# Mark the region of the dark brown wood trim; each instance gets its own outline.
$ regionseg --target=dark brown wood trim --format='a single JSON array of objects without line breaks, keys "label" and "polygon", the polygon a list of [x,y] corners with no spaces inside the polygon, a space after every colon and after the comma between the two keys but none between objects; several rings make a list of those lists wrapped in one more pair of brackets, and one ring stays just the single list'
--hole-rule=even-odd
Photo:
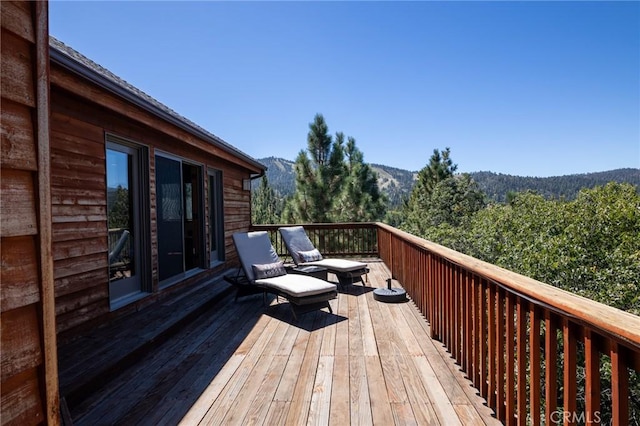
[{"label": "dark brown wood trim", "polygon": [[41,308],[43,349],[44,359],[44,378],[46,409],[45,419],[49,425],[60,425],[58,370],[54,280],[52,246],[52,224],[50,178],[51,172],[49,118],[50,113],[49,94],[49,44],[48,3],[37,1],[32,3],[34,8],[36,40],[35,50],[36,60],[36,110],[38,174],[38,207],[39,245],[41,292]]}]

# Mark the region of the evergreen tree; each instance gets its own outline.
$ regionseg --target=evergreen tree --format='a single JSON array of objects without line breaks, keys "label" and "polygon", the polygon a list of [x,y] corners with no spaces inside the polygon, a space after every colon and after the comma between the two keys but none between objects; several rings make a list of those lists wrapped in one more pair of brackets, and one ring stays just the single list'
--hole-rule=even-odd
[{"label": "evergreen tree", "polygon": [[272,224],[280,222],[281,207],[281,203],[274,190],[269,184],[267,177],[263,176],[259,186],[252,195],[252,224]]},{"label": "evergreen tree", "polygon": [[437,184],[452,176],[457,169],[457,165],[453,164],[450,154],[450,148],[447,147],[444,151],[439,151],[435,149],[430,159],[429,164],[419,171],[417,181],[407,201],[403,206],[404,220],[402,227],[409,232],[419,235],[423,235],[428,225],[428,217],[427,213],[429,209],[432,194]]},{"label": "evergreen tree", "polygon": [[427,214],[430,226],[438,226],[444,223],[454,226],[459,226],[470,219],[475,213],[485,207],[484,194],[469,174],[460,174],[445,179],[437,183],[433,190]]},{"label": "evergreen tree", "polygon": [[118,185],[113,202],[108,207],[108,225],[110,229],[120,228],[129,229],[129,220],[130,216],[129,207],[131,203],[130,201],[128,189],[123,187],[122,185]]},{"label": "evergreen tree", "polygon": [[309,132],[307,136],[307,152],[301,150],[295,162],[296,182],[296,190],[286,208],[285,217],[288,222],[306,223],[319,222],[331,222],[331,213],[334,199],[340,192],[344,175],[343,170],[344,154],[342,148],[344,136],[340,134],[336,135],[336,141],[332,140],[326,123],[322,114],[316,114],[313,121],[309,126]]},{"label": "evergreen tree", "polygon": [[356,146],[356,142],[353,137],[349,137],[345,149],[347,175],[344,183],[344,187],[335,207],[335,217],[341,222],[364,221],[372,221],[379,220],[383,217],[386,207],[386,200],[379,190],[377,182],[377,175],[368,164],[364,163],[364,158],[363,154]]},{"label": "evergreen tree", "polygon": [[295,162],[296,182],[296,190],[287,208],[285,216],[288,222],[309,223],[331,222],[332,210],[334,201],[341,191],[344,178],[344,158],[343,147],[344,135],[338,133],[334,142],[328,132],[328,127],[322,115],[317,113],[309,127],[307,152],[301,151],[298,155]]},{"label": "evergreen tree", "polygon": [[362,152],[357,148],[354,137],[348,137],[345,145],[345,134],[339,131],[333,139],[328,132],[328,127],[322,115],[317,113],[309,127],[307,152],[301,150],[295,162],[296,182],[296,191],[286,206],[283,215],[283,221],[290,223],[314,223],[345,221],[361,221],[378,220],[383,216],[386,202],[377,185],[377,177],[369,165],[364,163]]}]

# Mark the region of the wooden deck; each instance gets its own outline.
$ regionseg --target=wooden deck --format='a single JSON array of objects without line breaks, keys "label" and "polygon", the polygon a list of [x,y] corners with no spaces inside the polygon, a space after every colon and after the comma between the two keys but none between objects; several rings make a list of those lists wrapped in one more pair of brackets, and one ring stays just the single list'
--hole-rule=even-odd
[{"label": "wooden deck", "polygon": [[333,315],[325,310],[304,314],[295,322],[286,302],[272,300],[272,306],[265,308],[261,296],[250,296],[235,302],[232,295],[228,295],[168,339],[116,376],[97,392],[70,410],[76,425],[118,424],[173,425],[320,424],[353,425],[500,424],[440,343],[429,338],[428,325],[413,303],[385,304],[373,300],[372,289],[385,286],[389,272],[383,262],[369,262],[371,269],[366,286],[355,284],[341,291],[338,298],[332,301]]}]

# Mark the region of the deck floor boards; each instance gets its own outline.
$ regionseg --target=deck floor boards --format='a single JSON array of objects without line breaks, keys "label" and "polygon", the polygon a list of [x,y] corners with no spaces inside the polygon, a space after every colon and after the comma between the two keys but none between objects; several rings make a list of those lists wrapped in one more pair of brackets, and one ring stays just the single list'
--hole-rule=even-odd
[{"label": "deck floor boards", "polygon": [[115,377],[99,391],[71,410],[75,425],[125,424],[152,425],[304,425],[351,425],[500,424],[440,342],[429,339],[429,326],[413,303],[385,304],[373,300],[372,289],[386,286],[385,278],[391,274],[382,262],[369,262],[371,271],[364,286],[359,283],[340,289],[338,298],[331,301],[332,315],[326,309],[301,315],[295,320],[286,302],[269,299],[272,306],[264,307],[262,295],[249,296],[236,301],[229,295]]}]

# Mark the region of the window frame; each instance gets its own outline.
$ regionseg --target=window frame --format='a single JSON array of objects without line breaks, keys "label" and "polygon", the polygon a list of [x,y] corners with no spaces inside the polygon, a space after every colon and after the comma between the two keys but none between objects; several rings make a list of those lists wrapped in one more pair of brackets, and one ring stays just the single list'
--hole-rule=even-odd
[{"label": "window frame", "polygon": [[[111,298],[112,293],[109,287],[109,299],[110,311],[114,311],[145,297],[152,292],[151,267],[150,220],[149,161],[149,148],[145,145],[105,132],[105,173],[105,199],[106,201],[108,184],[107,179],[108,174],[107,153],[108,149],[133,155],[132,168],[132,200],[134,207],[134,211],[132,215],[134,234],[134,252],[135,266],[139,281],[139,292],[115,299]],[[107,236],[108,234],[108,217],[107,219]],[[111,279],[108,286],[111,287]],[[108,270],[112,267],[107,265]]]},{"label": "window frame", "polygon": [[[204,217],[205,213],[204,203],[202,200],[202,195],[204,191],[204,164],[193,160],[158,149],[154,149],[154,163],[155,161],[154,173],[156,177],[154,182],[155,186],[156,200],[156,219],[158,216],[157,210],[159,206],[157,182],[157,175],[158,171],[156,158],[161,157],[178,162],[180,164],[181,178],[180,194],[182,202],[184,202],[183,174],[184,166],[194,167],[199,169],[199,180],[197,189],[201,195],[201,201],[197,207],[198,208],[197,217]],[[189,277],[197,274],[206,268],[207,242],[202,237],[198,247],[204,255],[201,259],[198,265],[190,269],[186,270],[185,247],[185,232],[186,210],[182,215],[181,237],[183,252],[183,263],[182,272],[160,280],[158,269],[158,285],[160,289],[164,289],[180,282]],[[204,236],[206,231],[206,221],[199,219],[199,233]],[[157,219],[155,236],[157,244],[159,245],[159,236]],[[159,252],[156,258],[156,263],[159,262]]]},{"label": "window frame", "polygon": [[[207,170],[207,227],[207,239],[209,259],[209,267],[212,268],[224,263],[226,255],[225,250],[224,223],[224,198],[223,171],[219,169],[209,167]],[[216,250],[213,250],[213,239],[216,238]],[[216,230],[215,234],[211,231]]]}]

